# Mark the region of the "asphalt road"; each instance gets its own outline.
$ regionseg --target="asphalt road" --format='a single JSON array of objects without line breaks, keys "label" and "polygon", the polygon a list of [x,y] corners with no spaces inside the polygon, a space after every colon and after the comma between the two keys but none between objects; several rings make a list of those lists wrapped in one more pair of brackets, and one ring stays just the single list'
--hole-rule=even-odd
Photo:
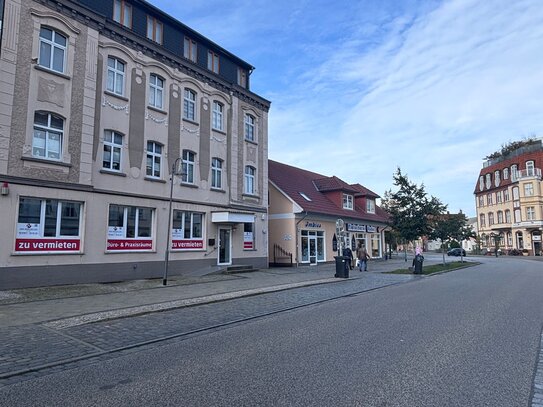
[{"label": "asphalt road", "polygon": [[[0,405],[15,406],[325,406],[482,406],[503,407],[528,406],[543,323],[543,292],[542,263],[502,258],[485,260],[484,265],[456,271],[272,315],[132,350],[118,357],[0,388]],[[128,328],[124,335],[132,335]]]}]

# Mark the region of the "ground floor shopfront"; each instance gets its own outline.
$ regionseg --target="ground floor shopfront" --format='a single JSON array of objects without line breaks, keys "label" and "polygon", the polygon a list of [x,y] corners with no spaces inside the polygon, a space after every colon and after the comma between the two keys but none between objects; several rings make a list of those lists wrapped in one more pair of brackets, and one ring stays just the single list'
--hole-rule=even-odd
[{"label": "ground floor shopfront", "polygon": [[497,248],[507,253],[511,250],[515,249],[527,255],[539,256],[543,255],[543,248],[542,235],[543,227],[531,225],[531,227],[520,227],[505,228],[487,233],[484,232],[480,234],[482,248],[492,252]]},{"label": "ground floor shopfront", "polygon": [[273,247],[281,246],[281,251],[293,253],[293,263],[300,265],[315,265],[319,263],[332,262],[339,252],[333,248],[349,247],[354,250],[361,242],[373,258],[379,258],[384,256],[384,225],[358,221],[344,221],[344,230],[338,235],[336,227],[337,218],[302,218],[296,219],[293,215],[290,219],[285,217],[275,218],[270,214],[269,226],[270,234],[270,261],[273,262]]},{"label": "ground floor shopfront", "polygon": [[173,201],[171,216],[169,221],[169,199],[98,193],[91,191],[59,189],[11,184],[9,194],[0,197],[0,208],[4,219],[0,236],[0,289],[94,282],[107,282],[134,279],[161,277],[164,269],[167,241],[170,245],[169,275],[211,272],[233,264],[241,264],[264,268],[267,264],[267,250],[265,212],[256,208],[236,208],[191,202]]}]

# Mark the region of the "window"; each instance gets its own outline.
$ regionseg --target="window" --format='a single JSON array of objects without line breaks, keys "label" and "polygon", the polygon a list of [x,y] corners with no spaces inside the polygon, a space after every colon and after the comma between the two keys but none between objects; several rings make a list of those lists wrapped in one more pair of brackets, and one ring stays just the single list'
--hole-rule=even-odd
[{"label": "window", "polygon": [[513,245],[513,241],[512,234],[511,232],[507,232],[507,243],[508,247],[511,247]]},{"label": "window", "polygon": [[482,195],[481,194],[478,198],[479,202],[479,206],[482,207],[484,206],[484,196]]},{"label": "window", "polygon": [[517,223],[521,222],[521,213],[520,209],[515,209],[514,212],[514,222]]},{"label": "window", "polygon": [[107,80],[107,90],[118,95],[124,95],[125,68],[125,64],[119,60],[112,57],[108,57]]},{"label": "window", "polygon": [[67,41],[67,37],[49,28],[43,27],[40,30],[39,61],[39,65],[45,68],[61,73],[65,73],[65,64]]},{"label": "window", "polygon": [[526,207],[526,219],[527,221],[531,221],[535,220],[535,208],[533,207]]},{"label": "window", "polygon": [[529,176],[535,176],[535,168],[534,161],[527,161],[526,164],[526,175]]},{"label": "window", "polygon": [[146,175],[150,177],[156,178],[160,178],[161,172],[162,147],[159,143],[151,141],[147,141],[147,152]]},{"label": "window", "polygon": [[60,161],[62,156],[63,129],[64,125],[64,119],[52,113],[37,111],[34,116],[33,142],[32,147],[32,155],[35,157]]},{"label": "window", "polygon": [[479,189],[481,192],[484,188],[484,177],[481,175],[479,178]]},{"label": "window", "polygon": [[208,51],[208,69],[218,74],[219,72],[219,55],[211,51]]},{"label": "window", "polygon": [[511,166],[511,177],[513,181],[517,178],[517,166],[518,165],[514,164],[512,165]]},{"label": "window", "polygon": [[493,203],[492,195],[494,194],[488,193],[487,196],[487,205],[492,205]]},{"label": "window", "polygon": [[[109,207],[108,220],[108,250],[148,250],[152,249],[152,241],[148,239],[153,237],[153,209],[140,207],[111,204]],[[138,244],[126,242],[120,243],[114,241],[120,239],[142,239],[145,241]]]},{"label": "window", "polygon": [[121,170],[122,144],[123,135],[111,130],[106,130],[104,136],[103,159],[103,168],[108,170],[119,171]]},{"label": "window", "polygon": [[32,238],[53,237],[51,238],[66,237],[80,237],[80,217],[82,204],[80,202],[66,201],[61,201],[53,199],[42,199],[25,197],[21,197],[19,201],[18,228],[17,237]]},{"label": "window", "polygon": [[196,109],[196,93],[189,89],[185,89],[184,95],[183,118],[193,121],[197,120],[195,115]]},{"label": "window", "polygon": [[508,208],[506,211],[505,209],[505,222],[507,223],[511,223],[511,212]]},{"label": "window", "polygon": [[195,154],[191,151],[187,150],[183,150],[182,159],[182,182],[192,184],[194,183],[194,176],[195,158]]},{"label": "window", "polygon": [[369,197],[366,201],[366,209],[367,213],[375,213],[375,202],[373,199],[369,199]]},{"label": "window", "polygon": [[244,185],[245,187],[244,192],[247,194],[255,194],[255,178],[256,170],[254,167],[250,166],[246,166],[245,168],[244,177],[245,181]]},{"label": "window", "polygon": [[212,127],[213,129],[222,131],[223,129],[223,110],[224,108],[222,104],[218,102],[214,101],[213,103],[212,120]]},{"label": "window", "polygon": [[491,226],[494,224],[494,215],[491,211],[489,214],[488,212],[488,225]]},{"label": "window", "polygon": [[510,199],[510,197],[509,190],[507,189],[503,191],[504,195],[504,202],[508,202]]},{"label": "window", "polygon": [[528,197],[529,196],[533,196],[534,194],[534,190],[533,183],[529,182],[531,183],[525,183],[524,186],[524,196]]},{"label": "window", "polygon": [[502,211],[498,211],[497,214],[497,222],[498,224],[502,224],[504,219],[503,218],[503,213]]},{"label": "window", "polygon": [[164,80],[155,74],[150,74],[149,95],[149,105],[158,109],[163,109]]},{"label": "window", "polygon": [[509,179],[509,170],[508,168],[504,168],[503,171],[503,179],[505,180]]},{"label": "window", "polygon": [[479,221],[480,225],[479,226],[481,227],[485,227],[486,225],[485,219],[485,215],[484,214],[480,214],[480,218]]},{"label": "window", "polygon": [[218,189],[222,189],[222,160],[221,160],[217,158],[212,158],[211,169],[211,187],[214,188]]},{"label": "window", "polygon": [[502,203],[503,199],[503,191],[499,191],[497,192],[496,193],[496,202],[497,204]]},{"label": "window", "polygon": [[132,9],[130,5],[126,1],[122,0],[114,0],[114,4],[113,19],[117,22],[126,27],[131,28],[132,24]]},{"label": "window", "polygon": [[184,41],[184,57],[190,60],[195,63],[197,62],[197,43],[191,39],[185,36]]},{"label": "window", "polygon": [[347,209],[352,210],[354,209],[353,198],[353,196],[348,194],[343,194],[343,209]]},{"label": "window", "polygon": [[305,200],[310,202],[312,201],[305,193],[299,192],[299,193]]},{"label": "window", "polygon": [[[196,239],[203,240],[203,214],[195,212],[188,212],[177,210],[173,210],[172,227],[172,239],[184,240],[191,239]],[[203,241],[195,246],[183,246],[178,244],[176,248],[196,248],[198,249],[203,247]]]},{"label": "window", "polygon": [[496,170],[494,174],[494,183],[495,187],[497,187],[499,186],[501,181],[500,178],[500,171],[498,170]]},{"label": "window", "polygon": [[147,38],[160,44],[162,44],[162,37],[163,27],[161,22],[155,18],[150,16],[147,16]]},{"label": "window", "polygon": [[243,87],[246,88],[247,88],[247,74],[246,70],[239,68],[238,69],[238,73],[237,77],[238,81],[238,85]]},{"label": "window", "polygon": [[254,237],[255,239],[254,231],[254,223],[244,223],[244,232],[243,249],[246,250],[253,250],[255,247]]},{"label": "window", "polygon": [[244,118],[245,138],[247,140],[251,141],[255,141],[255,118],[249,114],[245,114]]},{"label": "window", "polygon": [[491,185],[491,174],[486,174],[486,189],[490,189]]}]

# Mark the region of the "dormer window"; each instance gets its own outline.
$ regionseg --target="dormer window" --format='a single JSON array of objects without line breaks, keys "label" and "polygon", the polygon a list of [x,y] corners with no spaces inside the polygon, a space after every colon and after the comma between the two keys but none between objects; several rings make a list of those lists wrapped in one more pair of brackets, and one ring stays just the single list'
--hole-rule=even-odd
[{"label": "dormer window", "polygon": [[496,170],[494,176],[494,181],[495,187],[498,187],[500,184],[500,171],[498,170]]},{"label": "dormer window", "polygon": [[354,209],[354,202],[353,195],[345,194],[343,194],[343,209],[347,209],[352,210]]},{"label": "dormer window", "polygon": [[481,175],[479,178],[479,189],[481,192],[484,188],[484,177]]},{"label": "dormer window", "polygon": [[492,184],[491,183],[491,174],[486,174],[486,180],[485,178],[486,184],[486,189],[490,189]]},{"label": "dormer window", "polygon": [[367,213],[375,213],[375,200],[371,199],[367,199],[366,202],[366,209]]},{"label": "dormer window", "polygon": [[504,168],[503,171],[503,179],[505,180],[509,179],[509,170],[508,168]]}]

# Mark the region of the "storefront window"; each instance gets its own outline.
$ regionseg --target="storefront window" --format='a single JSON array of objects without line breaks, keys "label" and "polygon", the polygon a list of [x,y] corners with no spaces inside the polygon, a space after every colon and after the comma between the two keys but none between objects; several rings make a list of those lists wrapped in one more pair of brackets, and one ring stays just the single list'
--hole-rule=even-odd
[{"label": "storefront window", "polygon": [[107,251],[146,251],[153,250],[152,229],[154,209],[119,205],[113,204],[109,206],[108,221],[108,230]]},{"label": "storefront window", "polygon": [[255,248],[254,241],[254,224],[252,223],[244,223],[244,241],[243,246],[244,250],[252,250]]},{"label": "storefront window", "polygon": [[173,210],[172,237],[172,249],[203,249],[203,213],[181,211],[179,210]]},{"label": "storefront window", "polygon": [[302,263],[306,263],[315,264],[319,261],[325,261],[325,252],[324,231],[305,230],[301,230],[301,253]]}]

